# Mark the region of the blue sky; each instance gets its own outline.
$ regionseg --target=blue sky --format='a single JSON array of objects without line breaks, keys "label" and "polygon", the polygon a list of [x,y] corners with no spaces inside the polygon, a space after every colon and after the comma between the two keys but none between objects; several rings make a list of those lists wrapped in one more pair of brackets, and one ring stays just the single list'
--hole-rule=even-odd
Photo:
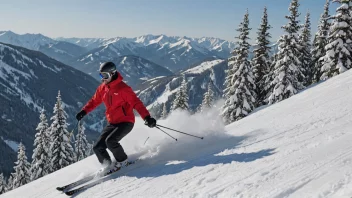
[{"label": "blue sky", "polygon": [[[145,34],[164,34],[172,36],[181,36],[200,37],[205,36],[222,38],[233,41],[237,34],[236,29],[242,20],[247,8],[249,9],[252,44],[262,15],[264,6],[268,6],[269,21],[273,28],[271,31],[274,41],[282,34],[281,26],[288,23],[284,16],[289,14],[288,9],[291,0],[93,0],[17,0],[15,1],[4,1],[1,3],[0,22],[0,30],[10,30],[20,34],[27,33],[40,33],[50,37],[102,37],[107,38],[120,36],[133,37]],[[306,12],[310,9],[313,31],[315,32],[319,17],[323,10],[325,0],[300,0],[301,23],[303,23]],[[333,15],[335,13],[336,5],[332,5],[330,10]]]}]

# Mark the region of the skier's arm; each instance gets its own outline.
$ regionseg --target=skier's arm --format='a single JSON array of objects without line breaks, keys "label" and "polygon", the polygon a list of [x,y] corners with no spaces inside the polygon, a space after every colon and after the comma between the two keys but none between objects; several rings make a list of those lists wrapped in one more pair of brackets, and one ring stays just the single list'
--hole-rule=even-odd
[{"label": "skier's arm", "polygon": [[148,116],[150,116],[150,114],[148,110],[146,108],[142,102],[133,91],[131,87],[125,87],[122,92],[122,96],[125,100],[126,101],[139,113],[143,120]]},{"label": "skier's arm", "polygon": [[102,87],[98,87],[98,88],[93,96],[82,109],[83,110],[87,113],[87,114],[93,110],[102,103],[101,88]]}]

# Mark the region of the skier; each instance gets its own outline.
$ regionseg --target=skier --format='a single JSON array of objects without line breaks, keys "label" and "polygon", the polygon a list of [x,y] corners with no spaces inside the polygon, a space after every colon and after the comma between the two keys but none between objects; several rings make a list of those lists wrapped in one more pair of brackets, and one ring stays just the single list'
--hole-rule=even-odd
[{"label": "skier", "polygon": [[149,112],[141,101],[127,84],[123,82],[123,78],[120,73],[116,69],[116,65],[112,62],[106,62],[101,64],[99,70],[102,82],[103,82],[97,89],[94,95],[76,116],[77,121],[81,120],[84,116],[93,110],[103,102],[106,107],[106,112],[105,112],[108,124],[102,131],[100,136],[94,145],[93,149],[100,163],[106,168],[110,168],[112,164],[111,158],[106,150],[108,148],[112,153],[116,160],[116,164],[111,168],[115,170],[128,165],[128,157],[124,151],[123,147],[120,145],[119,141],[129,133],[133,128],[135,120],[133,109],[137,110],[137,111],[144,120],[146,125],[152,128],[156,126],[156,120],[150,116]]}]

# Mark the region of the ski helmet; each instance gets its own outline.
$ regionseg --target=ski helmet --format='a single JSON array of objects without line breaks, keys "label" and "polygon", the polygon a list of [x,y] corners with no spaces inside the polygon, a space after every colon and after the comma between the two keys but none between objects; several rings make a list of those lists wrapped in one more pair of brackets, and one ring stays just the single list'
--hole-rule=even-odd
[{"label": "ski helmet", "polygon": [[116,65],[112,62],[105,62],[101,64],[99,70],[100,73],[111,73],[116,71]]}]

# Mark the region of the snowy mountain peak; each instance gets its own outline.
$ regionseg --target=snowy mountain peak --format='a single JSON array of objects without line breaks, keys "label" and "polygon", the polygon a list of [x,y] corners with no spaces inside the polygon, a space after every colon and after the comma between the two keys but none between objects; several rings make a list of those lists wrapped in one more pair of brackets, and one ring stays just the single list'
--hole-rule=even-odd
[{"label": "snowy mountain peak", "polygon": [[215,59],[217,60],[206,61],[201,63],[201,64],[191,68],[192,69],[185,70],[187,71],[182,72],[182,74],[198,74],[210,69],[216,65],[221,63],[225,61],[226,60],[219,59]]},{"label": "snowy mountain peak", "polygon": [[55,38],[55,40],[69,42],[88,49],[93,49],[98,47],[101,46],[101,43],[105,42],[103,41],[108,39],[104,38],[77,38],[75,37],[71,38],[57,37],[59,38]]},{"label": "snowy mountain peak", "polygon": [[15,33],[9,30],[10,31],[0,31],[0,36],[5,34],[12,35],[17,35]]},{"label": "snowy mountain peak", "polygon": [[53,43],[56,43],[56,41],[52,39],[41,34],[30,34],[28,33],[20,35],[15,33],[11,31],[2,31],[0,34],[0,42],[6,43],[14,45],[23,47],[34,50],[38,50],[41,46],[46,45]]},{"label": "snowy mountain peak", "polygon": [[163,45],[163,44],[172,42],[171,39],[170,40],[167,36],[163,35],[159,35],[161,36],[155,37],[157,38],[149,41],[149,45],[152,44],[157,43],[161,45]]},{"label": "snowy mountain peak", "polygon": [[142,43],[144,45],[148,45],[150,41],[151,40],[155,39],[157,36],[149,34],[145,35],[143,35],[135,38],[135,42],[140,43]]},{"label": "snowy mountain peak", "polygon": [[166,35],[162,34],[158,35],[153,35],[149,34],[147,35],[146,35],[135,38],[135,42],[143,44],[145,46],[151,45],[154,44],[159,44],[161,46],[168,43],[173,43],[177,41],[178,39],[179,38],[171,37],[170,37]]}]

